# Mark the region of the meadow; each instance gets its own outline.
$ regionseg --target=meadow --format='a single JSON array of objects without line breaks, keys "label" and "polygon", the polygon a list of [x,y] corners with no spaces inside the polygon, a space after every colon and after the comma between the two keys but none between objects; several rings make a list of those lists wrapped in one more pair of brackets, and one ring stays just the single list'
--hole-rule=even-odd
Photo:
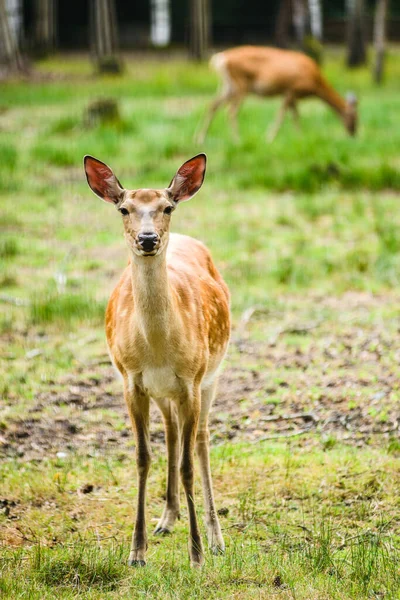
[{"label": "meadow", "polygon": [[[0,83],[0,596],[9,599],[226,598],[305,599],[400,598],[400,503],[399,380],[400,178],[400,48],[390,47],[385,84],[374,86],[368,69],[345,70],[342,51],[330,48],[322,69],[340,93],[350,90],[359,96],[360,126],[353,140],[330,109],[315,99],[300,103],[301,132],[288,117],[273,145],[264,136],[279,107],[279,100],[247,99],[239,116],[241,141],[234,143],[224,110],[217,116],[201,148],[191,140],[218,85],[207,65],[190,65],[180,57],[126,56],[123,76],[96,78],[87,56],[60,56],[37,63],[32,77]],[[166,187],[180,164],[202,150],[208,154],[208,172],[200,194],[173,213],[172,229],[204,240],[231,290],[233,324],[232,339],[211,421],[212,459],[216,500],[228,549],[223,557],[206,556],[206,564],[199,572],[189,568],[186,545],[187,519],[185,504],[174,534],[162,539],[149,535],[148,567],[136,570],[126,566],[136,497],[134,445],[120,388],[107,358],[103,326],[104,305],[128,258],[119,214],[89,192],[83,172],[82,156],[89,153],[110,164],[126,188]],[[166,477],[165,449],[161,421],[154,410],[152,432],[154,455],[148,494],[149,528],[155,523],[163,507]],[[86,109],[94,99],[117,98],[122,119],[102,125],[87,124]],[[196,489],[199,516],[203,515],[199,480]]]}]

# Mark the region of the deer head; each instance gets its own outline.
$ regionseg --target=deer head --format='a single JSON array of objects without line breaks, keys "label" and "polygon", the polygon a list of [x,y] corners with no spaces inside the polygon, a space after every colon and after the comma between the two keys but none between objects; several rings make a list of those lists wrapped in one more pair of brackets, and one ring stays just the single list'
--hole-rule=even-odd
[{"label": "deer head", "polygon": [[358,117],[358,102],[357,98],[354,93],[349,93],[346,97],[346,104],[344,116],[344,123],[347,130],[349,134],[353,136],[356,134]]},{"label": "deer head", "polygon": [[84,167],[89,186],[96,195],[105,201],[115,205],[122,217],[125,237],[129,248],[134,255],[144,257],[151,257],[161,254],[166,248],[168,244],[171,214],[181,202],[187,201],[195,195],[202,185],[204,179],[206,167],[206,154],[200,154],[187,161],[179,168],[168,187],[160,190],[150,189],[126,190],[121,184],[109,166],[88,154],[84,158]]}]

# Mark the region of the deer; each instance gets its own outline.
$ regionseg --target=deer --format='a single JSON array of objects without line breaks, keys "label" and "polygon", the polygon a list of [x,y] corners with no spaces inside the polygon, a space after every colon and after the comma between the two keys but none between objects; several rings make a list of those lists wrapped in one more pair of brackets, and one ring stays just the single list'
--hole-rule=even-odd
[{"label": "deer", "polygon": [[276,138],[288,110],[292,112],[295,123],[299,128],[299,116],[297,104],[300,99],[312,96],[318,97],[332,108],[341,119],[348,133],[352,136],[356,135],[357,123],[357,99],[354,94],[348,94],[346,99],[342,98],[323,76],[316,62],[308,56],[300,52],[269,47],[249,46],[240,46],[215,54],[209,62],[221,79],[222,90],[209,107],[203,126],[195,139],[198,143],[203,143],[210,125],[218,109],[224,105],[228,107],[233,135],[236,142],[239,138],[237,117],[240,106],[245,97],[251,94],[263,97],[283,96],[283,102],[274,123],[267,134],[267,139],[270,143]]},{"label": "deer", "polygon": [[162,413],[165,430],[168,464],[166,504],[154,532],[157,536],[170,533],[179,514],[179,474],[185,492],[189,523],[189,555],[191,566],[198,567],[204,563],[204,553],[196,513],[194,493],[194,450],[198,456],[201,474],[208,544],[214,554],[224,553],[225,546],[215,506],[209,454],[210,437],[208,423],[209,412],[215,395],[220,367],[226,352],[230,335],[230,299],[228,287],[214,264],[210,252],[203,243],[189,236],[170,232],[171,217],[173,212],[197,193],[203,184],[206,168],[206,155],[201,153],[187,161],[179,168],[166,189],[125,189],[108,165],[89,155],[84,156],[84,167],[89,188],[101,199],[115,206],[121,217],[129,255],[129,262],[111,295],[106,309],[105,330],[111,361],[122,377],[124,396],[136,440],[137,494],[136,516],[128,565],[143,567],[146,563],[147,538],[146,527],[146,484],[151,462],[149,430],[149,406],[152,399]]}]

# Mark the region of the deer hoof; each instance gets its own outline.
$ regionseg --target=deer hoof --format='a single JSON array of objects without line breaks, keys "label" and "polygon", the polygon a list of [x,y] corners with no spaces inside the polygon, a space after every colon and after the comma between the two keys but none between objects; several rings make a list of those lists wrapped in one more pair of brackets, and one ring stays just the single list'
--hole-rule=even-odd
[{"label": "deer hoof", "polygon": [[222,555],[225,553],[225,547],[226,546],[222,545],[217,544],[219,545],[214,545],[210,547],[210,550],[212,554],[217,556]]},{"label": "deer hoof", "polygon": [[146,565],[146,561],[145,560],[137,559],[131,559],[131,557],[128,561],[128,566],[139,567],[143,567]]},{"label": "deer hoof", "polygon": [[154,535],[167,535],[171,534],[171,532],[168,528],[160,526],[158,526],[154,531]]}]

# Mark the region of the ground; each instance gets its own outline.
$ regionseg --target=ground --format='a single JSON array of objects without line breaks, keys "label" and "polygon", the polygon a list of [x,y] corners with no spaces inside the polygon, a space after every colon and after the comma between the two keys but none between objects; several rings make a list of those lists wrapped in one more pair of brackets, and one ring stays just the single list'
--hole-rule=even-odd
[{"label": "ground", "polygon": [[[190,139],[217,84],[205,65],[189,66],[179,58],[161,64],[127,57],[124,77],[96,79],[86,58],[66,57],[38,64],[31,79],[3,83],[0,111],[0,257],[0,331],[2,352],[0,378],[0,591],[5,598],[306,598],[400,598],[399,532],[399,276],[400,222],[397,193],[400,187],[398,50],[390,51],[387,79],[382,89],[372,86],[368,70],[344,71],[342,54],[332,48],[323,68],[340,93],[351,87],[360,96],[360,130],[357,139],[348,139],[337,117],[318,101],[301,104],[302,132],[297,132],[289,118],[272,147],[265,142],[264,131],[277,110],[278,101],[247,100],[240,116],[241,142],[233,143],[224,113],[215,120],[204,148],[197,148]],[[206,556],[206,566],[199,572],[189,570],[186,548],[187,522],[185,505],[174,535],[161,539],[150,536],[147,569],[131,570],[126,565],[136,497],[134,443],[119,384],[107,357],[102,320],[105,303],[127,259],[120,218],[86,188],[81,161],[86,152],[110,163],[125,186],[166,186],[182,162],[203,149],[208,154],[208,172],[203,190],[174,214],[173,229],[205,240],[232,292],[232,337],[210,422],[216,499],[228,548],[224,557]],[[153,527],[162,510],[166,482],[164,435],[156,408],[152,412],[153,463],[148,492],[148,528]],[[100,125],[86,122],[88,102],[101,96],[112,96],[120,102],[121,121]],[[201,490],[197,480],[196,493],[201,517]]]}]

